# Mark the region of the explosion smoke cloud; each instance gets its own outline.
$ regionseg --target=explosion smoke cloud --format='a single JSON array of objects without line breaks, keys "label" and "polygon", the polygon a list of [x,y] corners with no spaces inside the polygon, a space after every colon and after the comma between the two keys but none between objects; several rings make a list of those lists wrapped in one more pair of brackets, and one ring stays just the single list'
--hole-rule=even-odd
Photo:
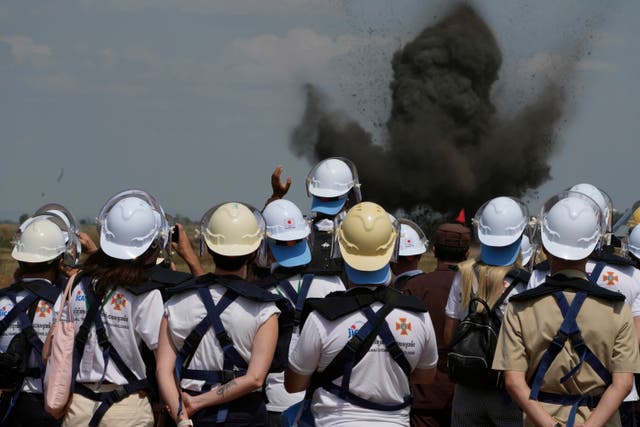
[{"label": "explosion smoke cloud", "polygon": [[306,108],[301,122],[293,131],[290,146],[294,153],[313,162],[332,156],[347,156],[357,165],[366,198],[380,203],[388,209],[403,208],[408,211],[421,206],[427,206],[444,213],[464,207],[474,209],[489,198],[499,195],[522,196],[526,191],[537,187],[550,178],[548,160],[555,144],[555,129],[561,117],[564,100],[564,89],[550,83],[532,103],[508,117],[499,117],[490,97],[492,86],[498,78],[502,55],[492,31],[470,6],[463,5],[455,8],[448,16],[425,30],[393,56],[392,106],[391,114],[386,124],[388,136],[382,145],[374,144],[371,135],[345,114],[329,110],[326,99],[318,89],[311,85],[306,86]]}]

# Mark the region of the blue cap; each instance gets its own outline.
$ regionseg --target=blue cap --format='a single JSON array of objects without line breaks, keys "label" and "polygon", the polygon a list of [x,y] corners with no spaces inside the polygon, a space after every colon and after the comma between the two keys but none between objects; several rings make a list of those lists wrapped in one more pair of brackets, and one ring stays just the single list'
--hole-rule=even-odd
[{"label": "blue cap", "polygon": [[277,245],[275,241],[269,239],[268,242],[269,247],[276,261],[283,267],[294,267],[308,264],[311,260],[311,253],[306,239],[302,239],[294,245],[290,246],[281,245]]},{"label": "blue cap", "polygon": [[321,200],[318,196],[314,196],[312,198],[311,212],[317,212],[328,215],[334,215],[338,213],[342,209],[346,202],[348,194],[344,194],[346,195],[326,201]]},{"label": "blue cap", "polygon": [[345,267],[348,278],[352,283],[360,285],[376,285],[385,284],[389,281],[391,276],[390,265],[386,264],[383,268],[373,271],[363,271],[354,269],[345,263]]},{"label": "blue cap", "polygon": [[507,266],[513,264],[517,259],[520,249],[521,237],[514,242],[506,246],[498,247],[481,244],[481,259],[486,264],[494,266]]}]

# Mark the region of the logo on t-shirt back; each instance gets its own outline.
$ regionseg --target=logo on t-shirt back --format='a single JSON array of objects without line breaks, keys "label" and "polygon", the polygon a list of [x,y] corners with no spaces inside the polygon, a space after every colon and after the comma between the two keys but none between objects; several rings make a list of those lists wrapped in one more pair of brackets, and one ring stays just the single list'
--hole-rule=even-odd
[{"label": "logo on t-shirt back", "polygon": [[82,302],[86,301],[85,300],[85,296],[82,292],[81,290],[78,290],[75,297],[75,301]]},{"label": "logo on t-shirt back", "polygon": [[111,302],[112,307],[113,306],[114,310],[120,311],[122,308],[126,307],[127,300],[126,299],[122,293],[117,293],[116,295],[112,297]]},{"label": "logo on t-shirt back", "polygon": [[43,318],[44,318],[48,315],[51,314],[51,307],[46,301],[42,300],[38,303],[37,310],[38,317]]},{"label": "logo on t-shirt back", "polygon": [[7,307],[6,306],[2,306],[1,308],[0,306],[0,317],[5,317],[8,313]]},{"label": "logo on t-shirt back", "polygon": [[618,275],[616,275],[614,271],[607,271],[603,276],[603,281],[605,281],[608,286],[614,286],[619,280]]},{"label": "logo on t-shirt back", "polygon": [[348,329],[348,338],[352,338],[358,333],[359,329],[355,324],[352,324]]},{"label": "logo on t-shirt back", "polygon": [[411,326],[411,322],[407,322],[407,318],[399,318],[399,321],[396,321],[396,330],[400,330],[400,336],[404,336],[408,335],[408,331],[411,331],[412,327]]}]

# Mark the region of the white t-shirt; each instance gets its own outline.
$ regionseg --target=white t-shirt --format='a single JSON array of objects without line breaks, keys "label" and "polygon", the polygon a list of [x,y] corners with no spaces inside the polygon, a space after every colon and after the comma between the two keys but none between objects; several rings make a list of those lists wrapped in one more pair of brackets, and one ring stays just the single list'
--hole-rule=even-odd
[{"label": "white t-shirt", "polygon": [[[123,360],[135,376],[140,379],[146,378],[145,366],[138,347],[142,339],[150,350],[155,350],[158,344],[159,328],[163,312],[162,298],[159,290],[154,290],[137,296],[124,288],[115,288],[101,301],[102,307],[99,313],[105,328],[108,339]],[[92,325],[81,360],[76,380],[82,383],[90,383],[99,382],[104,372],[104,362],[101,348],[96,340],[95,325]],[[70,303],[77,332],[86,317],[88,304],[85,292],[85,285],[90,286],[88,280],[84,279],[72,289]],[[116,366],[113,360],[109,359],[106,370],[105,381],[120,385],[128,383],[126,379]],[[55,304],[56,313],[61,302],[62,295]]]},{"label": "white t-shirt", "polygon": [[[40,340],[44,342],[47,336],[53,320],[53,305],[45,300],[41,298],[37,303],[37,307],[32,322],[33,327]],[[17,317],[8,327],[0,337],[0,352],[6,352],[13,337],[21,332],[21,326]],[[23,392],[34,393],[43,393],[41,378],[36,378],[26,377],[21,388]],[[0,321],[10,312],[14,305],[10,298],[6,297],[0,298]],[[32,349],[28,364],[28,368],[37,368],[40,366],[36,359],[36,354]],[[18,303],[28,295],[29,291],[20,291],[16,296],[16,303]],[[43,279],[27,279],[23,281],[38,280],[42,280],[54,286],[49,280]]]},{"label": "white t-shirt", "polygon": [[[253,341],[259,327],[273,315],[281,313],[274,303],[267,303],[255,302],[239,296],[224,311],[221,315],[221,320],[235,348],[243,359],[248,363],[251,356]],[[193,290],[172,297],[165,305],[165,316],[167,316],[169,333],[174,345],[179,352],[185,339],[207,314],[206,309],[197,291]],[[189,369],[215,371],[223,369],[223,352],[212,327],[204,335],[189,364]],[[184,389],[195,391],[201,391],[204,382],[182,378],[180,386]],[[209,287],[213,302],[217,304],[226,290],[222,285],[214,285]]]},{"label": "white t-shirt", "polygon": [[[266,392],[268,400],[267,409],[273,412],[281,412],[304,398],[304,392],[294,393],[288,393],[284,387],[284,373],[272,373],[267,376],[266,383]],[[323,276],[315,275],[306,298],[322,298],[332,292],[346,290],[340,278],[336,276]],[[288,279],[294,289],[299,293],[302,282],[302,276],[298,274]],[[292,334],[289,350],[289,355],[295,347],[299,336],[299,331],[296,327]],[[284,291],[276,287],[271,290],[272,293],[276,293],[285,297],[295,306],[295,302],[290,300]]]},{"label": "white t-shirt", "polygon": [[[626,304],[631,308],[633,318],[634,317],[640,316],[640,271],[632,266],[611,265],[607,264],[599,275],[596,283],[601,287],[624,295]],[[528,285],[529,290],[534,288],[545,282],[549,272],[548,270],[534,270]],[[630,393],[623,401],[635,401],[639,399],[638,393],[634,382]],[[585,269],[588,277],[596,266],[596,262],[588,259]]]},{"label": "white t-shirt", "polygon": [[[461,320],[465,318],[468,313],[468,306],[463,306],[462,303],[461,278],[460,272],[457,272],[453,280],[445,309],[446,316],[454,319]],[[510,292],[496,312],[500,318],[502,318],[506,305],[511,297],[526,290],[528,284],[524,283],[518,283]],[[503,281],[503,289],[506,290],[511,284],[513,280],[511,277],[505,277]],[[474,281],[473,288],[477,289],[477,280],[474,275]]]},{"label": "white t-shirt", "polygon": [[[325,319],[315,312],[311,313],[305,323],[296,346],[290,354],[289,368],[300,375],[312,375],[316,370],[323,371],[337,354],[341,351],[348,341],[366,321],[366,317],[360,310],[333,321]],[[378,337],[366,355],[353,369],[350,384],[350,391],[360,397],[374,402],[390,404],[401,402],[409,392],[409,380],[400,367],[388,354],[385,346]],[[426,369],[436,367],[438,356],[434,330],[428,313],[417,313],[395,308],[385,319],[395,339],[405,355],[412,369]],[[348,403],[320,387],[313,395],[312,409],[317,427],[341,425],[346,426],[405,426],[409,425],[409,407],[396,411],[380,411],[367,409]],[[382,303],[373,303],[372,308],[376,313],[380,308]],[[341,378],[334,380],[334,384],[340,385]]]}]

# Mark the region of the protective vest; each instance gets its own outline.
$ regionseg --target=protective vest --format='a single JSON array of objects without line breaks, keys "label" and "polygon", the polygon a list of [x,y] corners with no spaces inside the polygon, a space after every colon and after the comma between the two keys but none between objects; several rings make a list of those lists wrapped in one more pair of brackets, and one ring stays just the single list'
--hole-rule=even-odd
[{"label": "protective vest", "polygon": [[407,282],[415,277],[425,275],[425,273],[424,272],[420,272],[412,275],[408,275],[408,274],[401,276],[398,277],[392,282],[391,287],[401,292],[403,291],[407,284]]},{"label": "protective vest", "polygon": [[[87,398],[100,403],[89,423],[89,427],[96,427],[104,415],[111,406],[130,395],[150,388],[150,384],[147,378],[138,378],[131,370],[119,354],[116,348],[110,341],[100,314],[101,304],[101,298],[94,292],[90,277],[81,275],[77,279],[82,287],[85,294],[88,307],[85,319],[79,328],[75,338],[72,378],[76,378],[87,341],[92,325],[95,325],[95,331],[99,347],[102,351],[102,355],[104,362],[104,371],[99,386],[104,379],[109,361],[113,361],[120,372],[127,380],[126,384],[117,386],[112,392],[95,392],[81,383],[75,382],[73,391]],[[141,295],[161,287],[160,283],[149,282],[144,284],[133,286],[126,289],[135,295]]]},{"label": "protective vest", "polygon": [[332,257],[333,240],[335,236],[332,232],[318,230],[314,224],[322,218],[315,218],[311,228],[311,239],[313,243],[311,250],[312,250],[311,262],[307,267],[307,272],[319,275],[333,275],[342,277],[344,274],[344,263],[342,259]]},{"label": "protective vest", "polygon": [[[207,315],[185,339],[182,347],[178,352],[175,364],[175,370],[176,380],[179,385],[182,378],[204,381],[202,392],[206,392],[212,389],[214,385],[227,383],[233,379],[245,375],[248,368],[248,364],[237,351],[220,317],[226,308],[239,297],[259,302],[274,302],[281,311],[279,318],[279,337],[270,372],[282,372],[288,364],[288,349],[293,327],[293,311],[289,302],[283,297],[266,291],[255,285],[250,284],[238,277],[232,276],[220,276],[212,274],[206,274],[176,287],[171,290],[172,295],[195,290],[198,294],[206,309]],[[205,334],[212,327],[217,340],[223,351],[223,367],[219,370],[197,370],[188,368],[191,360]],[[213,300],[208,287],[222,284],[226,289],[217,305]],[[228,405],[224,404],[217,407],[216,423],[222,423],[226,421],[229,410]],[[178,413],[182,408],[182,403],[180,399]]]},{"label": "protective vest", "polygon": [[[589,260],[593,261],[596,265],[602,263],[606,265],[621,266],[635,266],[633,260],[618,255],[614,253],[614,248],[611,246],[606,246],[595,251],[589,256]],[[538,270],[546,271],[550,270],[550,265],[547,259],[535,265],[533,269]]]},{"label": "protective vest", "polygon": [[[60,293],[60,289],[44,280],[35,280],[15,283],[10,287],[0,291],[0,297],[7,297],[12,301],[13,307],[0,322],[0,335],[4,334],[13,321],[17,319],[20,325],[21,334],[24,338],[24,344],[20,345],[21,349],[18,354],[9,354],[9,352],[2,354],[2,369],[7,368],[12,372],[2,372],[3,380],[15,384],[15,391],[12,395],[6,411],[2,416],[0,424],[4,423],[14,406],[20,393],[23,381],[27,377],[44,379],[45,366],[42,360],[42,353],[43,343],[34,330],[32,322],[40,300],[44,300],[54,305]],[[28,368],[27,363],[32,349],[39,366],[35,368]],[[21,301],[17,303],[17,294],[23,291],[27,291],[26,295]],[[11,361],[15,362],[17,366],[9,366]],[[14,337],[15,341],[21,337]],[[13,349],[11,343],[9,349]]]},{"label": "protective vest", "polygon": [[[580,361],[566,374],[560,380],[561,384],[565,382],[579,371],[582,363],[586,362],[602,380],[606,387],[612,383],[611,374],[584,341],[576,319],[582,305],[587,298],[597,298],[612,301],[624,301],[625,296],[594,285],[597,278],[604,267],[603,263],[594,268],[589,281],[581,279],[571,279],[561,275],[552,276],[543,284],[533,289],[512,297],[511,301],[529,301],[548,295],[553,296],[563,316],[563,321],[536,368],[532,377],[529,382],[531,390],[529,398],[543,402],[566,406],[572,406],[566,426],[571,427],[575,424],[575,418],[578,407],[583,406],[594,408],[599,402],[601,395],[568,395],[545,392],[540,389],[543,378],[554,360],[563,348],[568,339],[572,348],[580,357]],[[573,290],[577,293],[570,304],[564,295],[563,290]]]},{"label": "protective vest", "polygon": [[[375,339],[379,336],[393,360],[398,364],[408,377],[411,372],[411,367],[402,350],[397,343],[385,319],[394,308],[398,308],[414,312],[427,312],[426,307],[419,299],[401,294],[397,291],[386,286],[375,289],[358,288],[345,292],[335,292],[322,299],[308,299],[303,316],[303,323],[311,311],[315,311],[321,316],[331,321],[356,311],[362,311],[368,320],[349,341],[322,372],[314,372],[305,399],[309,405],[315,390],[321,387],[327,391],[352,404],[368,409],[384,411],[396,411],[410,405],[413,399],[410,390],[401,403],[383,404],[366,400],[349,391],[349,386],[352,370],[363,357],[367,354]],[[380,302],[384,305],[375,313],[371,307],[374,302]],[[341,385],[335,385],[333,381],[342,376]]]},{"label": "protective vest", "polygon": [[[192,279],[193,275],[189,273],[172,270],[163,264],[159,264],[152,267],[150,276],[147,282],[128,289],[134,294],[139,295],[150,291],[156,289],[160,290],[162,297],[164,303],[169,299],[171,289]],[[149,384],[148,391],[151,402],[160,402],[160,398],[156,374],[156,360],[154,352],[148,348],[144,341],[140,341],[139,350],[145,365],[146,376]]]},{"label": "protective vest", "polygon": [[298,290],[296,291],[288,278],[298,274],[298,269],[283,269],[287,272],[284,274],[276,272],[272,274],[265,280],[257,285],[263,289],[268,290],[276,288],[283,292],[292,303],[294,307],[294,327],[298,327],[300,324],[305,301],[309,291],[315,275],[311,273],[306,273],[302,272],[302,281]]},{"label": "protective vest", "polygon": [[634,262],[630,258],[626,258],[615,254],[613,246],[605,246],[593,252],[589,259],[597,263],[602,262],[610,265],[625,266],[634,266]]}]

